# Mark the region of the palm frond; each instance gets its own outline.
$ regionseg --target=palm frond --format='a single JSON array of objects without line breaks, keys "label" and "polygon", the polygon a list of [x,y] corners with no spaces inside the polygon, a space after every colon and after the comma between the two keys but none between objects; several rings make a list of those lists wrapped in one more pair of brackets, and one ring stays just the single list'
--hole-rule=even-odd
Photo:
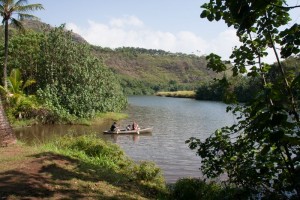
[{"label": "palm frond", "polygon": [[22,23],[18,20],[14,18],[11,18],[11,21],[14,26],[15,24],[15,26],[19,31],[24,32],[25,32],[25,29]]},{"label": "palm frond", "polygon": [[12,5],[13,4],[13,0],[0,0],[0,4],[5,5]]},{"label": "palm frond", "polygon": [[21,74],[19,69],[13,69],[10,74],[9,78],[7,79],[9,80],[11,84],[11,88],[9,88],[13,91],[12,92],[16,93],[20,92],[21,84],[22,86]]},{"label": "palm frond", "polygon": [[28,79],[24,84],[22,87],[23,92],[25,88],[30,86],[31,85],[36,83],[36,80],[32,79]]},{"label": "palm frond", "polygon": [[22,13],[23,14],[19,14],[19,16],[20,20],[29,19],[39,20],[39,18],[35,16],[30,14],[26,14]]},{"label": "palm frond", "polygon": [[0,86],[0,93],[6,94],[5,95],[9,93],[10,92],[1,85]]},{"label": "palm frond", "polygon": [[29,3],[28,2],[27,0],[19,0],[14,4],[17,6],[23,6]]},{"label": "palm frond", "polygon": [[17,92],[15,89],[14,85],[13,84],[9,78],[8,77],[7,82],[8,88],[6,89],[8,94],[16,94]]},{"label": "palm frond", "polygon": [[3,3],[2,5],[0,2],[0,9],[1,15],[3,13],[4,9]]},{"label": "palm frond", "polygon": [[38,10],[42,10],[45,8],[41,5],[43,4],[30,4],[28,5],[20,6],[16,6],[16,11],[21,12],[28,12]]}]

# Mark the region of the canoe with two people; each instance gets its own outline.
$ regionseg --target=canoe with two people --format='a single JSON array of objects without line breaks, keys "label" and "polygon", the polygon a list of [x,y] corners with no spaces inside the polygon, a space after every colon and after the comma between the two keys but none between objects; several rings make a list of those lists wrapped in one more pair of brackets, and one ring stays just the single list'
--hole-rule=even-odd
[{"label": "canoe with two people", "polygon": [[121,129],[118,127],[116,122],[113,123],[110,130],[104,131],[104,133],[109,134],[135,134],[146,133],[150,133],[152,132],[152,128],[140,128],[138,124],[134,121],[133,123],[128,125],[125,129]]}]

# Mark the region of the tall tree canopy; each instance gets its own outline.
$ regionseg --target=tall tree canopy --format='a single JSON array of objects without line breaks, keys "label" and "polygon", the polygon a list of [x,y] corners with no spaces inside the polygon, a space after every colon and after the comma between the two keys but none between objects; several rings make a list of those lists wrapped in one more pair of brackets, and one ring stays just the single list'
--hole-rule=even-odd
[{"label": "tall tree canopy", "polygon": [[92,53],[89,45],[75,43],[72,38],[71,32],[66,31],[63,26],[45,31],[44,37],[41,41],[40,46],[40,52],[36,71],[31,71],[40,89],[38,93],[40,98],[54,110],[63,115],[63,111],[77,117],[92,117],[98,112],[120,112],[127,104],[127,98],[123,93],[118,78],[114,75],[112,71],[105,67],[102,61],[94,57]]},{"label": "tall tree canopy", "polygon": [[[197,149],[197,153],[202,159],[201,169],[206,176],[212,178],[226,174],[229,182],[254,194],[259,194],[264,198],[271,197],[279,199],[300,198],[300,150],[299,103],[300,74],[294,73],[286,73],[285,68],[279,57],[285,59],[293,56],[298,59],[297,68],[299,65],[300,25],[285,26],[291,21],[288,11],[300,7],[296,5],[289,5],[283,0],[212,0],[202,5],[203,10],[201,14],[201,18],[206,18],[210,21],[217,21],[222,20],[229,26],[233,26],[241,43],[240,47],[235,47],[230,58],[234,75],[244,74],[255,79],[259,78],[261,83],[259,91],[251,102],[240,106],[229,107],[239,120],[237,124],[218,130],[204,141],[192,137],[187,141],[192,149]],[[212,54],[207,56],[209,68],[219,72],[224,71],[227,67],[218,55]],[[272,73],[273,79],[269,79],[271,66],[261,60],[268,55],[268,49],[272,49],[277,61],[275,65],[277,73]]]}]

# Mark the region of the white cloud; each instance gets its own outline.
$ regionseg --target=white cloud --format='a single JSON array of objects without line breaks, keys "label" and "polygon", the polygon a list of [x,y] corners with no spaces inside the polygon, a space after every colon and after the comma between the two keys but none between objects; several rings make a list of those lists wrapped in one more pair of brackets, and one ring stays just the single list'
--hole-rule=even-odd
[{"label": "white cloud", "polygon": [[[211,47],[208,49],[212,52],[217,54],[221,56],[223,59],[228,60],[229,60],[229,56],[230,56],[235,46],[240,46],[241,44],[239,41],[237,36],[236,35],[236,31],[233,29],[229,29],[222,32],[220,33],[217,38],[211,41]],[[269,48],[267,51],[268,52],[268,56],[264,57],[261,62],[265,62],[271,64],[275,63],[276,57],[272,49]]]},{"label": "white cloud", "polygon": [[[88,20],[88,28],[79,27],[73,23],[67,23],[66,28],[80,35],[91,44],[109,48],[128,47],[139,47],[149,49],[160,49],[171,52],[194,53],[198,55],[207,55],[211,53],[215,53],[221,56],[223,59],[228,60],[234,47],[240,44],[236,35],[235,30],[231,29],[223,30],[225,31],[219,33],[217,37],[211,40],[207,40],[199,35],[189,31],[182,31],[175,33],[159,31],[160,30],[152,30],[146,27],[141,20],[134,16],[127,16],[120,18],[113,18],[106,24]],[[270,57],[264,60],[272,63],[273,57]]]},{"label": "white cloud", "polygon": [[218,37],[209,42],[211,43],[209,50],[213,53],[220,55],[223,59],[228,60],[235,46],[239,46],[240,44],[240,43],[237,36],[236,37],[236,33],[234,29],[228,29],[218,34]]},{"label": "white cloud", "polygon": [[158,30],[153,30],[149,29],[143,25],[143,22],[136,17],[132,16],[130,17],[125,17],[119,19],[115,18],[105,24],[89,20],[87,28],[78,27],[75,23],[68,23],[66,26],[67,29],[71,30],[76,33],[80,34],[85,40],[92,44],[101,46],[106,47],[114,48],[126,46],[127,47],[138,47],[150,49],[161,49],[166,51],[175,52],[191,53],[194,52],[199,51],[204,54],[209,46],[208,43],[199,36],[191,32],[187,31],[183,31],[176,33],[167,32],[163,32]]},{"label": "white cloud", "polygon": [[143,26],[143,22],[141,20],[134,16],[125,16],[122,18],[114,18],[110,20],[109,24],[113,27],[121,27],[130,26],[141,27]]}]

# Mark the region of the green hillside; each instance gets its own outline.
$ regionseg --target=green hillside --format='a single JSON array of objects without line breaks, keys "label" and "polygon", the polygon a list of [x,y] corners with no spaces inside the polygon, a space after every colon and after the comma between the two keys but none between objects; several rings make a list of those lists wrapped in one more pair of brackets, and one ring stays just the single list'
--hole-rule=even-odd
[{"label": "green hillside", "polygon": [[154,90],[165,90],[188,89],[193,89],[200,84],[208,81],[216,77],[215,73],[206,69],[206,61],[204,56],[198,56],[179,53],[171,53],[160,50],[155,50],[149,49],[124,47],[113,50],[108,48],[102,48],[97,46],[93,46],[94,51],[96,56],[102,58],[104,63],[109,67],[123,79],[127,81],[127,83],[131,81],[139,81],[146,85],[150,86]]}]

